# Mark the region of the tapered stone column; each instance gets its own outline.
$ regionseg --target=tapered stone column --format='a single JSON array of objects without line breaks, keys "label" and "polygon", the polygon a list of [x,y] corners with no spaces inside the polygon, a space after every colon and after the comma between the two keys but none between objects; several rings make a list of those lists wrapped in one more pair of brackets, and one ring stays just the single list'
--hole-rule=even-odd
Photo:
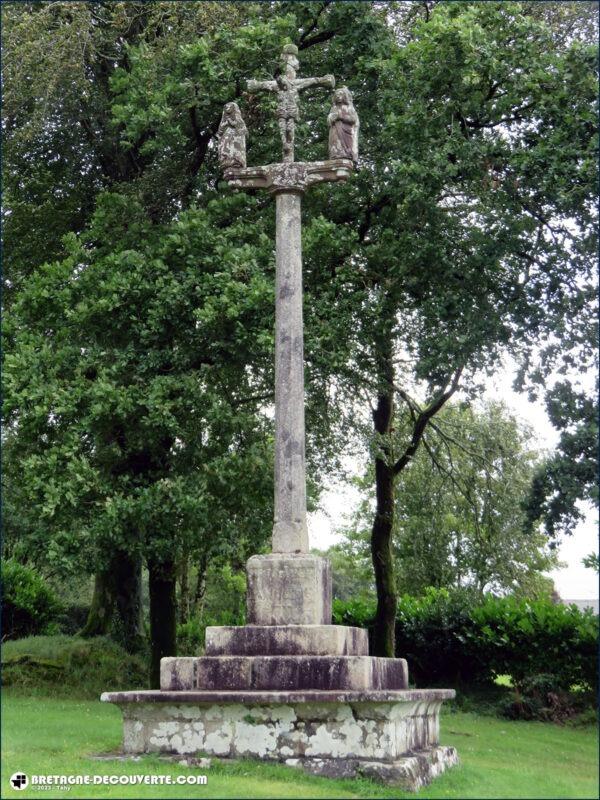
[{"label": "tapered stone column", "polygon": [[308,535],[306,519],[305,436],[304,411],[302,280],[301,237],[301,193],[297,191],[279,191],[276,195],[276,329],[275,354],[275,487],[272,549],[273,553],[308,553]]}]

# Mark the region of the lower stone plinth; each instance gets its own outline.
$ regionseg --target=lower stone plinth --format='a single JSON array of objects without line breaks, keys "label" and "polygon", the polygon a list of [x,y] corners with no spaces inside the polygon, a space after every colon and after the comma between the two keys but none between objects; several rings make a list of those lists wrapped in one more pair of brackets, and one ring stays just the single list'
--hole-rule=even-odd
[{"label": "lower stone plinth", "polygon": [[382,783],[396,785],[408,791],[417,791],[440,775],[447,769],[460,763],[455,747],[437,746],[414,752],[392,762],[359,760],[350,758],[345,760],[308,758],[302,759],[288,759],[284,762],[289,766],[299,767],[312,774],[333,778],[344,778],[367,777]]},{"label": "lower stone plinth", "polygon": [[198,753],[229,758],[255,758],[276,760],[331,775],[333,768],[355,774],[363,774],[412,789],[418,788],[457,761],[455,749],[439,747],[439,711],[443,700],[454,698],[454,690],[367,691],[361,692],[296,691],[281,692],[149,691],[104,693],[100,699],[120,705],[124,720],[123,748],[126,753],[158,752],[183,754]]},{"label": "lower stone plinth", "polygon": [[215,656],[162,658],[161,663],[160,687],[162,691],[227,690],[289,691],[294,690],[399,690],[408,688],[408,669],[406,660],[398,658],[382,658],[367,656],[302,656]]}]

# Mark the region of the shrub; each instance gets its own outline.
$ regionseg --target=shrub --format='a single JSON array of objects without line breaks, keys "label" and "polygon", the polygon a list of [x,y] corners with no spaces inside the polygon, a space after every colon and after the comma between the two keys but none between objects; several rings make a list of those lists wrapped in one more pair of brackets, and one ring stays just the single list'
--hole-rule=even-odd
[{"label": "shrub", "polygon": [[5,687],[32,694],[52,695],[98,699],[102,691],[141,688],[148,684],[148,667],[140,657],[129,655],[117,644],[106,637],[96,637],[85,639],[74,636],[59,635],[30,637],[4,643],[2,650],[3,683]]},{"label": "shrub", "polygon": [[[429,589],[422,598],[403,596],[398,603],[396,630],[396,655],[407,658],[409,665],[409,673],[417,685],[459,685],[491,682],[500,675],[510,675],[515,688],[522,698],[535,675],[552,675],[553,694],[562,695],[576,685],[584,692],[597,691],[597,671],[598,619],[589,611],[582,612],[574,606],[555,605],[549,600],[519,600],[511,596],[499,598],[491,595],[481,598],[466,590],[453,591]],[[375,606],[362,602],[343,603],[337,600],[334,604],[334,620],[336,624],[353,625],[371,629],[374,617]],[[547,698],[542,703],[539,694],[530,691],[527,702],[547,709]]]},{"label": "shrub", "polygon": [[437,685],[450,682],[454,686],[490,679],[489,669],[479,649],[475,623],[472,618],[474,595],[468,590],[454,591],[429,589],[421,599],[403,595],[398,602],[396,629],[396,654],[407,659],[415,682],[419,685]]},{"label": "shrub", "polygon": [[520,690],[516,690],[513,695],[502,703],[499,708],[501,714],[511,719],[539,720],[563,723],[575,717],[586,705],[584,697],[581,692],[570,692],[565,690],[554,675],[543,673],[536,675],[532,675],[523,679]]},{"label": "shrub", "polygon": [[61,610],[58,599],[42,578],[35,571],[12,560],[2,560],[2,639],[14,639],[34,634],[47,632],[48,628],[56,619]]},{"label": "shrub", "polygon": [[547,600],[518,600],[512,597],[496,598],[489,595],[482,604],[473,608],[472,617],[476,625],[479,649],[493,676],[501,674],[510,674],[517,689],[522,690],[526,681],[537,675],[551,674],[556,690],[567,691],[576,684],[587,690],[595,690],[597,683],[597,671],[598,621],[591,611],[582,612],[577,607],[554,604]]},{"label": "shrub", "polygon": [[206,625],[202,624],[198,619],[190,619],[187,623],[178,624],[177,629],[177,652],[183,655],[188,656],[198,655],[202,650],[204,646],[205,634]]}]

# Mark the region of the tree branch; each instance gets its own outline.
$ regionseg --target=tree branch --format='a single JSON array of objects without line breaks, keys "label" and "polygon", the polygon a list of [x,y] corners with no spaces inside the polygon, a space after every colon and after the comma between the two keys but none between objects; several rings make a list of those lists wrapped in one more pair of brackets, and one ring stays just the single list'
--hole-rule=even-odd
[{"label": "tree branch", "polygon": [[395,475],[399,474],[407,465],[415,454],[427,426],[431,418],[438,412],[457,389],[463,369],[462,366],[457,369],[447,390],[443,392],[428,405],[418,416],[414,425],[411,441],[400,458],[395,463],[393,469]]}]

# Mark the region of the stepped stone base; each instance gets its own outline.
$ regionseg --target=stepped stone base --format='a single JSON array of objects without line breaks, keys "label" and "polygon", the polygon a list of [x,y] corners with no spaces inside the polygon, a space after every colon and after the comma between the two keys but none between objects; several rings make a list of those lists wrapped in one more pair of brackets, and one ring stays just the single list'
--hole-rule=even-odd
[{"label": "stepped stone base", "polygon": [[184,754],[199,752],[227,758],[252,757],[279,761],[323,774],[349,775],[366,774],[385,782],[397,783],[409,789],[417,789],[458,761],[454,748],[439,748],[439,711],[442,701],[454,696],[453,690],[406,690],[402,691],[331,692],[321,691],[259,692],[153,691],[104,693],[101,700],[119,704],[124,716],[124,751],[128,753],[158,752]]},{"label": "stepped stone base", "polygon": [[302,656],[218,656],[162,658],[161,663],[161,675],[160,688],[164,691],[217,690],[386,690],[408,689],[408,668],[405,659],[391,659],[366,656]]},{"label": "stepped stone base", "polygon": [[205,656],[236,655],[248,656],[259,655],[307,655],[324,656],[329,655],[368,656],[368,632],[364,629],[327,624],[329,625],[286,625],[270,626],[248,625],[242,627],[236,626],[206,627]]},{"label": "stepped stone base", "polygon": [[455,747],[436,746],[415,752],[391,762],[350,759],[319,759],[315,758],[289,759],[285,760],[286,765],[300,768],[312,774],[333,778],[344,778],[367,777],[385,784],[392,784],[409,791],[417,791],[440,775],[447,769],[460,763]]}]

